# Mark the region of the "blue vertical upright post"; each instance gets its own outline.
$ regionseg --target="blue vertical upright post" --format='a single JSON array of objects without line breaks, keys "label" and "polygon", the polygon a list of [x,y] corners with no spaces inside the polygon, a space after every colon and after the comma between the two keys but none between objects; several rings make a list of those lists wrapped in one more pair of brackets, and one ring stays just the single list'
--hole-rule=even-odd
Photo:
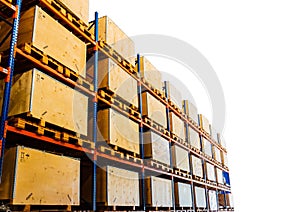
[{"label": "blue vertical upright post", "polygon": [[[175,209],[175,192],[174,179],[173,174],[171,178],[172,188],[172,198],[173,210],[175,211],[176,207]],[[167,129],[170,133],[171,131],[170,122],[169,107],[166,107],[167,119]],[[172,142],[169,142],[169,146],[170,162],[170,167],[174,168],[173,167],[172,147]],[[166,80],[164,83],[165,91],[165,95],[167,100],[169,97],[169,93],[168,84]]]},{"label": "blue vertical upright post", "polygon": [[[139,113],[142,114],[143,107],[142,102],[142,90],[140,74],[141,73],[140,66],[140,56],[141,55],[137,54],[137,61],[138,79],[139,79],[138,84],[138,97],[139,109]],[[142,167],[141,174],[141,178],[142,196],[142,207],[145,212],[146,209],[146,203],[145,184],[145,172],[144,167]],[[141,159],[144,160],[144,148],[143,129],[143,123],[142,121],[139,127],[140,148],[141,155]]]},{"label": "blue vertical upright post", "polygon": [[12,29],[12,33],[11,37],[9,54],[8,65],[8,70],[10,70],[5,80],[5,84],[3,100],[1,116],[0,129],[0,180],[1,183],[3,165],[4,157],[4,153],[6,141],[6,137],[5,133],[6,129],[6,121],[8,116],[8,112],[10,97],[11,88],[12,84],[12,80],[14,69],[15,52],[15,48],[17,41],[18,32],[20,17],[20,12],[22,0],[16,0],[16,15],[14,16]]},{"label": "blue vertical upright post", "polygon": [[[98,63],[99,53],[97,48],[97,44],[99,40],[98,17],[98,12],[95,12],[95,39],[96,43],[94,55],[94,89],[95,97],[93,103],[93,141],[96,148],[97,138],[97,118],[98,104],[97,100],[98,84]],[[97,180],[97,160],[96,151],[94,152],[93,163],[93,195],[92,193],[93,200],[92,198],[93,204],[93,211],[96,211],[96,198],[97,192],[96,188]]]}]

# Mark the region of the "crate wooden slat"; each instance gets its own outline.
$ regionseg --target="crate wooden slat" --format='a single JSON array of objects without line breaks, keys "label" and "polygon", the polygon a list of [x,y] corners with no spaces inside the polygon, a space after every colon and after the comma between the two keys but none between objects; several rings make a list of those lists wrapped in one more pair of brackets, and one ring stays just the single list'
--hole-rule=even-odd
[{"label": "crate wooden slat", "polygon": [[[129,36],[124,33],[109,17],[105,16],[102,17],[98,19],[99,33],[99,40],[105,41],[109,45],[126,59],[135,56],[135,45],[133,41],[129,38]],[[90,28],[90,33],[94,34],[94,26]]]},{"label": "crate wooden slat", "polygon": [[33,149],[25,147],[18,146],[13,148],[8,149],[5,154],[3,177],[2,183],[0,185],[0,199],[5,200],[9,199],[13,205],[79,205],[79,190],[80,168],[80,161],[76,159],[56,155]]},{"label": "crate wooden slat", "polygon": [[190,184],[183,183],[179,182],[175,182],[174,186],[175,188],[175,202],[176,206],[181,207],[192,207],[192,195],[191,190],[192,188]]},{"label": "crate wooden slat", "polygon": [[179,168],[177,169],[183,170],[188,172],[190,171],[189,162],[189,158],[188,151],[176,145],[173,145],[172,148],[172,158],[174,167]]},{"label": "crate wooden slat", "polygon": [[200,125],[201,129],[202,129],[207,133],[210,135],[210,124],[207,118],[202,114],[199,115]]},{"label": "crate wooden slat", "polygon": [[192,163],[193,171],[193,175],[195,175],[199,177],[203,178],[203,164],[202,159],[199,158],[193,155],[191,156],[192,158]]},{"label": "crate wooden slat", "polygon": [[139,189],[139,182],[138,173],[131,171],[110,166],[105,166],[97,169],[97,202],[109,206],[138,206],[140,202]]},{"label": "crate wooden slat", "polygon": [[[32,117],[60,127],[83,135],[87,135],[88,97],[60,82],[36,69],[33,69],[14,76],[11,94],[9,112],[8,116],[14,116],[24,114],[28,114]],[[3,93],[2,86],[0,86],[0,93]],[[2,101],[2,94],[0,98],[0,104]]]},{"label": "crate wooden slat", "polygon": [[[71,70],[85,78],[86,74],[85,66],[86,64],[86,44],[73,34],[65,28],[58,22],[49,15],[39,7],[35,6],[21,14],[19,31],[18,36],[18,46],[28,43],[32,45],[36,48],[43,52],[43,54],[47,55],[51,57]],[[9,31],[9,27],[7,30],[5,23],[2,23],[0,29],[0,40],[2,40]],[[6,39],[8,40],[0,47],[0,52],[8,49],[10,39]]]},{"label": "crate wooden slat", "polygon": [[166,81],[168,82],[165,82],[169,93],[169,97],[174,104],[181,110],[182,110],[183,99],[182,96],[181,92],[177,89],[175,85],[174,85],[170,82]]},{"label": "crate wooden slat", "polygon": [[209,201],[210,211],[216,211],[218,210],[217,197],[216,191],[212,190],[209,190],[208,193]]},{"label": "crate wooden slat", "polygon": [[143,92],[142,94],[142,98],[143,110],[142,112],[143,116],[146,116],[152,120],[159,124],[165,128],[167,128],[166,108],[165,105],[158,100],[149,93],[148,92]]},{"label": "crate wooden slat", "polygon": [[171,132],[177,136],[182,139],[185,139],[185,130],[184,121],[182,120],[176,115],[172,112],[170,114],[170,118]]},{"label": "crate wooden slat", "polygon": [[98,128],[101,135],[99,140],[106,141],[108,144],[113,145],[134,153],[140,154],[139,135],[139,128],[138,123],[135,122],[114,110],[109,108],[110,109],[100,110],[98,113]]},{"label": "crate wooden slat", "polygon": [[[112,92],[130,104],[131,104],[136,107],[138,107],[137,87],[137,81],[115,63],[112,59],[106,58],[107,59],[103,59],[99,60],[98,65],[98,87],[106,89]],[[93,75],[94,67],[95,66],[91,65],[88,70],[88,74]],[[131,61],[135,60],[132,57],[130,61]]]},{"label": "crate wooden slat", "polygon": [[215,182],[216,180],[215,168],[214,165],[210,164],[211,163],[206,162],[206,171],[207,179],[210,181]]},{"label": "crate wooden slat", "polygon": [[205,208],[207,207],[206,200],[206,195],[205,188],[200,187],[196,186],[195,187],[195,199],[196,207],[199,208]]},{"label": "crate wooden slat", "polygon": [[194,130],[194,129],[189,126],[188,129],[188,139],[190,144],[194,147],[199,150],[201,149],[200,146],[200,137],[199,133]]},{"label": "crate wooden slat", "polygon": [[145,184],[146,182],[147,205],[151,206],[152,207],[172,207],[173,202],[172,193],[172,184],[171,180],[161,178],[152,176],[148,178],[147,178]]},{"label": "crate wooden slat", "polygon": [[201,136],[202,144],[203,152],[208,155],[208,156],[213,157],[212,146],[212,145],[206,138],[202,137]]},{"label": "crate wooden slat", "polygon": [[192,101],[184,100],[183,103],[185,106],[185,111],[184,111],[188,116],[189,117],[196,123],[198,124],[198,114],[197,107],[192,103],[190,102]]},{"label": "crate wooden slat", "polygon": [[81,20],[87,25],[88,25],[89,19],[89,0],[75,0],[77,1],[71,0],[56,0],[59,2],[67,8],[73,13]]},{"label": "crate wooden slat", "polygon": [[141,58],[140,56],[140,63],[141,77],[142,77],[155,88],[160,90],[161,92],[162,88],[162,78],[161,73],[157,69],[146,57],[142,56]]},{"label": "crate wooden slat", "polygon": [[169,141],[165,139],[159,135],[151,131],[146,131],[148,132],[144,132],[144,143],[145,151],[144,153],[146,158],[150,158],[156,161],[158,161],[165,164],[170,165],[170,156]]}]

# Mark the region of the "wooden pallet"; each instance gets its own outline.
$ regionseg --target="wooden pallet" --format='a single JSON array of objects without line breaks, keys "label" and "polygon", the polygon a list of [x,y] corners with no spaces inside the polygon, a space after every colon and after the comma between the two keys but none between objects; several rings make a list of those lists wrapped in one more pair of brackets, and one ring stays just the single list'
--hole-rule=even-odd
[{"label": "wooden pallet", "polygon": [[205,179],[202,178],[195,175],[191,176],[193,177],[193,179],[203,183],[207,182],[205,180]]},{"label": "wooden pallet", "polygon": [[9,120],[9,125],[13,126],[19,129],[28,130],[26,131],[34,132],[38,135],[46,136],[62,142],[70,143],[75,145],[90,149],[95,149],[95,146],[93,142],[80,138],[80,135],[76,135],[76,133],[67,132],[67,130],[65,133],[63,128],[61,128],[61,130],[54,129],[48,126],[48,123],[42,120],[34,119],[27,120],[26,118],[14,117]]},{"label": "wooden pallet", "polygon": [[29,55],[38,60],[45,65],[46,65],[53,69],[59,73],[63,74],[65,77],[70,79],[80,85],[92,91],[94,90],[94,86],[85,79],[80,76],[76,73],[63,65],[56,60],[49,56],[45,54],[40,50],[36,48],[30,44],[27,43],[22,45],[19,48],[25,53]]},{"label": "wooden pallet", "polygon": [[179,168],[174,168],[174,172],[176,175],[191,179],[192,179],[192,175],[190,175],[188,171],[177,169]]},{"label": "wooden pallet", "polygon": [[158,169],[165,171],[169,173],[173,173],[173,169],[166,165],[156,161],[152,160],[149,160],[147,164],[152,167]]},{"label": "wooden pallet", "polygon": [[144,116],[143,119],[144,122],[150,126],[154,128],[163,134],[169,137],[170,137],[170,132],[162,126],[149,118],[150,117]]},{"label": "wooden pallet", "polygon": [[121,66],[128,71],[128,73],[132,74],[136,76],[138,75],[136,68],[137,68],[136,66],[132,65],[129,61],[124,58],[115,50],[109,45],[104,41],[102,40],[100,41],[99,42],[99,48],[107,54],[110,58],[114,59],[116,63],[117,63]]},{"label": "wooden pallet", "polygon": [[212,181],[207,180],[206,183],[213,186],[217,186],[217,183]]},{"label": "wooden pallet", "polygon": [[149,88],[157,95],[164,100],[166,100],[166,97],[164,92],[159,89],[158,89],[153,86],[148,82],[147,82],[145,78],[142,77],[141,80],[145,85]]},{"label": "wooden pallet", "polygon": [[117,150],[120,148],[115,149],[111,147],[103,146],[99,146],[99,151],[105,154],[120,158],[121,159],[126,160],[140,164],[143,164],[143,160],[131,154],[135,154],[136,153],[122,152]]},{"label": "wooden pallet", "polygon": [[[137,108],[133,105],[127,102],[121,98],[113,92],[107,89],[99,89],[98,93],[99,97],[118,107],[122,110],[137,118],[141,118],[141,116],[139,112],[138,113],[138,108]],[[104,104],[106,104],[105,102]]]},{"label": "wooden pallet", "polygon": [[181,138],[180,138],[176,135],[172,133],[171,134],[171,138],[175,141],[189,148],[190,146],[188,143]]}]

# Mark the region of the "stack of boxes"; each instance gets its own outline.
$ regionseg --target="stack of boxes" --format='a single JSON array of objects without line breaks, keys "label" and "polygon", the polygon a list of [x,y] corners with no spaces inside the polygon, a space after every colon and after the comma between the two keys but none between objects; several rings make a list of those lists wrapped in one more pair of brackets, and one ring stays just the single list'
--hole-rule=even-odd
[{"label": "stack of boxes", "polygon": [[[233,207],[231,194],[215,186],[230,186],[227,169],[228,165],[223,139],[211,126],[208,120],[202,115],[198,115],[197,107],[184,98],[171,82],[163,82],[161,74],[145,56],[140,58],[140,73],[134,77],[122,69],[114,58],[101,54],[98,61],[98,83],[99,91],[106,93],[111,97],[111,104],[99,104],[98,121],[99,136],[94,150],[96,154],[103,146],[113,148],[112,152],[117,151],[143,160],[142,169],[138,170],[129,165],[125,167],[112,159],[112,163],[103,163],[97,168],[96,201],[99,207],[142,207],[143,200],[147,207],[168,209],[173,208],[216,211],[220,209]],[[24,205],[80,205],[80,199],[92,203],[92,165],[81,165],[78,159],[59,156],[20,146],[6,150],[4,170],[7,176],[0,185],[0,191],[4,191],[0,199],[15,199],[9,189],[19,190],[17,186],[24,186],[21,196],[14,203]],[[9,117],[21,117],[26,120],[37,121],[42,125],[78,135],[91,138],[91,119],[88,109],[91,105],[91,97],[68,84],[64,84],[62,79],[46,73],[38,67],[27,69],[19,66],[13,80],[9,113]],[[90,65],[87,46],[84,42],[53,18],[38,5],[22,12],[18,41],[18,46],[34,57],[31,52],[38,53],[42,63],[49,66],[55,62],[55,70],[68,78],[87,80],[92,85],[94,65]],[[109,18],[105,16],[98,20],[99,26],[99,40],[103,41],[131,64],[136,63],[134,42]],[[32,177],[11,166],[22,167],[23,161],[27,163],[26,167],[38,171],[30,173],[39,176],[46,174],[42,181],[38,177],[34,183],[45,184],[39,188],[55,199],[36,202],[45,193],[29,194],[33,191],[23,184],[34,186],[26,181],[13,185],[9,176],[16,176],[17,182],[21,177],[27,179]],[[78,19],[82,26],[87,26],[88,9],[87,1],[54,0],[65,11]],[[172,168],[173,172],[160,176],[147,161],[154,161],[164,167]],[[52,178],[52,170],[45,171],[54,165],[56,173],[65,175],[64,185],[57,184]],[[131,119],[128,111],[124,110],[125,106],[137,111],[141,110],[141,116],[135,120]],[[41,161],[30,160],[39,156],[50,159],[43,161],[45,172],[40,173]],[[9,47],[9,42],[4,42],[0,49],[4,54]],[[147,168],[151,169],[144,179],[139,179]],[[89,24],[88,30],[93,34],[95,25]],[[119,101],[118,109],[114,108],[114,99]],[[175,171],[187,174],[184,177],[176,175]],[[138,93],[139,83],[142,83],[142,94]],[[5,37],[4,33],[0,33],[0,39]],[[17,170],[16,174],[6,170]],[[141,199],[143,192],[146,199]],[[69,167],[64,170],[62,165]],[[7,29],[1,25],[1,30]],[[161,129],[169,133],[164,134]],[[142,101],[139,103],[139,94]]]}]

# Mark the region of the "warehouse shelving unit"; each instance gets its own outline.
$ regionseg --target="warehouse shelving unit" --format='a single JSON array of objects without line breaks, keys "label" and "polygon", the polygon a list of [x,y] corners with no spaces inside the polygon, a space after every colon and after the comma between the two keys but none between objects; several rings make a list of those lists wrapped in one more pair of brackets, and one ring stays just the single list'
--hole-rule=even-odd
[{"label": "warehouse shelving unit", "polygon": [[[214,146],[226,154],[226,149],[222,146],[188,118],[184,113],[175,108],[169,97],[168,90],[164,93],[159,93],[155,91],[146,83],[140,78],[140,57],[138,54],[136,65],[130,63],[111,47],[103,41],[98,39],[98,13],[95,14],[95,36],[89,33],[88,28],[78,24],[75,20],[71,20],[54,5],[55,1],[40,0],[39,5],[43,8],[51,12],[56,19],[88,45],[90,50],[94,56],[94,79],[93,86],[86,87],[82,83],[74,81],[41,61],[20,48],[16,47],[21,4],[21,0],[16,0],[15,6],[5,0],[0,0],[0,4],[8,8],[0,11],[4,16],[3,21],[8,17],[13,17],[12,32],[12,36],[9,55],[9,62],[7,67],[0,67],[0,73],[5,79],[5,94],[2,107],[0,137],[1,156],[0,175],[2,171],[3,155],[7,138],[13,135],[30,138],[42,143],[34,145],[43,146],[44,143],[79,153],[83,153],[88,154],[90,158],[93,158],[93,169],[92,202],[92,210],[97,211],[96,192],[96,169],[98,160],[107,160],[133,167],[140,170],[142,190],[141,201],[141,207],[137,208],[144,211],[149,210],[146,204],[145,183],[145,173],[155,173],[166,177],[172,181],[172,190],[173,202],[172,207],[168,210],[181,210],[175,206],[174,182],[177,181],[189,182],[192,186],[192,197],[193,207],[189,209],[196,211],[194,189],[194,185],[203,186],[206,190],[211,189],[222,192],[231,192],[230,186],[215,184],[207,181],[206,179],[196,179],[190,174],[175,173],[172,169],[172,159],[171,146],[176,145],[188,151],[189,155],[194,155],[204,161],[209,162],[226,173],[229,173],[229,169],[201,151],[193,149],[189,143],[173,138],[170,132],[170,122],[169,113],[172,112],[182,119],[187,127],[189,126],[206,139]],[[50,75],[70,86],[75,87],[88,96],[89,96],[93,104],[93,136],[91,145],[81,146],[75,144],[63,142],[44,135],[39,135],[25,129],[20,129],[15,126],[8,125],[7,120],[11,84],[14,68],[15,57],[22,57]],[[129,118],[139,124],[141,153],[140,158],[130,157],[125,157],[111,149],[101,147],[97,146],[97,119],[98,105],[100,102],[127,116]],[[137,110],[131,109],[127,112],[123,106],[116,104],[116,101],[110,101],[114,98],[103,91],[98,91],[98,76],[97,78],[99,51],[111,59],[133,78],[137,81],[138,87],[138,97],[140,106]],[[143,130],[149,129],[165,138],[169,142],[171,162],[170,168],[163,166],[157,166],[145,163],[143,149]],[[147,119],[142,117],[142,91],[147,91],[158,100],[165,105],[167,116],[167,129],[163,129],[154,125]],[[227,182],[230,185],[228,176]]]}]

